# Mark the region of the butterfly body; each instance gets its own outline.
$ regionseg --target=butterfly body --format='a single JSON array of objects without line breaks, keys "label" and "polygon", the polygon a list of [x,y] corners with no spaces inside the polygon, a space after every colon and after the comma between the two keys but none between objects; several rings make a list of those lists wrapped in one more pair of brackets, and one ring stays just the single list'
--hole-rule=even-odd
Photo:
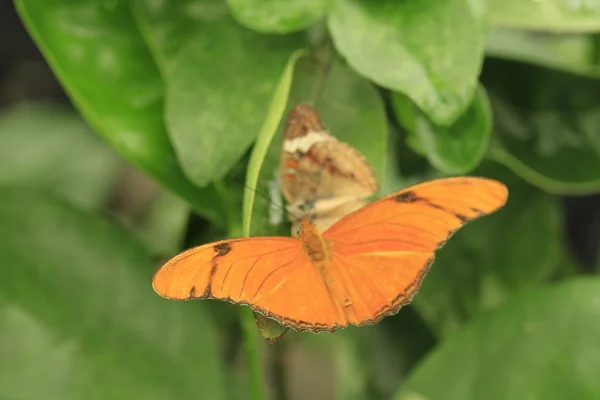
[{"label": "butterfly body", "polygon": [[318,230],[312,222],[308,220],[304,220],[300,222],[300,227],[298,235],[305,251],[312,264],[321,271],[325,270],[329,261],[331,261],[331,244]]}]

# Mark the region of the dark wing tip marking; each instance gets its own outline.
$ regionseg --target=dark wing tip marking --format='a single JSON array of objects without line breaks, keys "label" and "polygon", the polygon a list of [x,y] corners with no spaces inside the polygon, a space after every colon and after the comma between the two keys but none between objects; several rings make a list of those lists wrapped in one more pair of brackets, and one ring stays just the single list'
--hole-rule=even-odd
[{"label": "dark wing tip marking", "polygon": [[193,286],[192,287],[190,290],[189,294],[189,298],[195,298],[196,296],[196,288],[197,287]]},{"label": "dark wing tip marking", "polygon": [[228,254],[232,249],[231,243],[221,243],[214,246],[215,253],[211,261],[211,270],[209,274],[208,281],[206,287],[202,296],[204,298],[210,297],[212,292],[212,285],[215,273],[218,265],[218,261],[219,257],[222,257]]},{"label": "dark wing tip marking", "polygon": [[[449,213],[455,216],[463,225],[475,219],[459,213],[452,212],[447,209],[441,205],[432,202],[426,198],[420,197],[413,191],[409,190],[394,197],[394,201],[405,203],[414,203],[419,202],[429,207]],[[481,210],[474,208],[470,208],[478,217],[488,214]]]},{"label": "dark wing tip marking", "polygon": [[232,249],[231,244],[227,243],[221,243],[219,244],[214,246],[215,254],[215,256],[220,257],[218,256],[223,256],[229,253]]},{"label": "dark wing tip marking", "polygon": [[208,281],[204,292],[202,296],[203,298],[207,298],[211,296],[212,290],[212,285],[215,273],[216,273],[217,265],[215,262],[215,259],[213,259],[211,270],[209,274]]},{"label": "dark wing tip marking", "polygon": [[482,216],[489,214],[485,212],[484,211],[477,208],[471,207],[471,211],[472,211],[477,214],[477,216],[481,217]]},{"label": "dark wing tip marking", "polygon": [[411,203],[425,200],[425,199],[418,196],[417,195],[414,191],[408,191],[404,192],[394,197],[394,200],[398,202],[409,203]]},{"label": "dark wing tip marking", "polygon": [[465,224],[471,221],[472,220],[471,218],[466,216],[459,213],[453,213],[454,216],[458,219],[464,224]]}]

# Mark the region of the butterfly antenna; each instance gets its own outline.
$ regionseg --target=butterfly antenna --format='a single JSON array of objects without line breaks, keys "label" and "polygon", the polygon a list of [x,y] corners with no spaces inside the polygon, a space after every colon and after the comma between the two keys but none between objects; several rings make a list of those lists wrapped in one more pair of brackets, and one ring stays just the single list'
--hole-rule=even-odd
[{"label": "butterfly antenna", "polygon": [[[255,187],[252,187],[246,184],[245,181],[240,180],[235,174],[230,174],[230,177],[239,184],[245,188],[249,189],[254,191],[256,195],[257,195],[264,200],[270,205],[280,210],[285,214],[287,211],[283,204],[275,202],[272,197],[268,194],[266,194],[259,190]],[[271,181],[265,181],[259,177],[259,183],[268,187],[270,187]],[[279,192],[280,190],[279,186],[278,188]],[[298,218],[295,215],[294,218]]]}]

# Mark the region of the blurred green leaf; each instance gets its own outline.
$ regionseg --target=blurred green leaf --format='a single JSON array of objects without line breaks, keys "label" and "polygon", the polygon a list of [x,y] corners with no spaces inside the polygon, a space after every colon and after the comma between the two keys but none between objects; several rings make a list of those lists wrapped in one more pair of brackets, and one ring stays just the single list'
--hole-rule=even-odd
[{"label": "blurred green leaf", "polygon": [[368,392],[367,375],[366,366],[361,356],[357,340],[353,340],[356,336],[357,327],[351,327],[339,332],[335,335],[332,345],[334,346],[334,358],[336,370],[335,391],[336,395],[335,400],[358,400],[367,398]]},{"label": "blurred green leaf", "polygon": [[[408,150],[405,144],[402,136],[404,132],[400,132],[399,126],[388,123],[388,129],[389,133],[387,143],[387,163],[383,181],[380,181],[380,195],[384,196],[421,181],[421,179],[414,179],[414,177],[405,176],[401,163],[403,161],[409,161],[407,156],[403,158],[404,150]],[[407,151],[413,158],[417,157],[413,152]]]},{"label": "blurred green leaf", "polygon": [[494,115],[496,138],[490,156],[505,165],[531,183],[549,192],[564,194],[582,194],[600,191],[600,97],[600,80],[535,67],[530,65],[499,60],[488,60],[481,78],[491,99]]},{"label": "blurred green leaf", "polygon": [[552,68],[595,77],[600,77],[600,60],[597,56],[600,52],[600,35],[570,34],[557,34],[545,32],[532,32],[507,29],[499,27],[492,27],[489,32],[486,47],[486,55],[501,58],[531,63]]},{"label": "blurred green leaf", "polygon": [[499,399],[600,399],[600,322],[600,280],[578,278],[550,287],[529,292],[515,298],[499,309],[476,318],[465,329],[449,338],[430,354],[414,372],[396,396],[395,400],[438,399],[442,400]]},{"label": "blurred green leaf", "polygon": [[528,29],[561,32],[596,32],[600,30],[600,2],[596,0],[573,1],[557,0],[492,0],[488,2],[489,17],[495,25],[520,29]]},{"label": "blurred green leaf", "polygon": [[106,140],[129,161],[148,173],[165,187],[183,197],[193,205],[195,209],[217,224],[222,224],[224,212],[220,209],[221,201],[212,187],[201,189],[193,185],[182,172],[164,127],[163,108],[163,85],[158,71],[138,30],[127,3],[98,0],[85,0],[74,3],[67,0],[14,0],[20,16],[32,37],[79,110],[90,124]]},{"label": "blurred green leaf", "polygon": [[167,192],[160,192],[150,205],[149,209],[145,210],[143,217],[139,222],[135,224],[135,229],[148,248],[151,249],[153,254],[163,257],[168,257],[172,256],[181,249],[186,227],[190,213],[190,208],[188,204],[181,199]]},{"label": "blurred green leaf", "polygon": [[373,1],[363,0],[337,0],[328,17],[328,25],[337,49],[348,61],[349,65],[361,74],[379,85],[405,94],[437,124],[448,125],[455,121],[466,109],[472,101],[483,57],[486,28],[483,5],[476,1],[459,0],[443,1],[430,0],[401,2],[390,0]]},{"label": "blurred green leaf", "polygon": [[415,311],[413,306],[407,306],[402,308],[398,314],[384,319],[376,325],[359,327],[359,329],[353,329],[354,339],[359,345],[360,361],[365,371],[365,377],[370,394],[367,398],[376,399],[390,399],[405,379],[408,373],[435,344],[433,336],[424,322]]},{"label": "blurred green leaf", "polygon": [[208,0],[187,0],[172,2],[157,3],[150,0],[134,0],[134,7],[136,18],[163,75],[166,89],[166,114],[167,130],[175,148],[182,167],[188,177],[199,186],[204,186],[213,181],[223,178],[248,149],[258,133],[275,86],[288,58],[294,50],[304,46],[300,36],[275,36],[258,34],[240,27],[230,15],[226,5],[222,1]]},{"label": "blurred green leaf", "polygon": [[331,0],[226,0],[234,18],[242,25],[248,28],[259,32],[270,33],[286,33],[298,31],[308,28],[323,17]]},{"label": "blurred green leaf", "polygon": [[491,117],[491,108],[484,88],[480,85],[477,93],[468,109],[451,125],[446,127],[436,125],[432,122],[415,106],[407,103],[408,99],[403,95],[396,92],[392,97],[395,111],[401,121],[408,121],[405,127],[409,132],[412,130],[413,141],[412,145],[423,152],[433,166],[444,173],[451,174],[465,174],[476,168],[487,151],[492,124]]},{"label": "blurred green leaf", "polygon": [[496,164],[486,163],[473,174],[496,179],[506,184],[510,192],[506,206],[494,214],[472,223],[462,229],[437,253],[435,263],[424,280],[420,292],[415,296],[414,305],[418,311],[440,337],[455,331],[468,319],[485,309],[498,305],[513,293],[536,285],[548,278],[557,265],[558,251],[560,247],[560,209],[554,198],[530,186],[502,167]]},{"label": "blurred green leaf", "polygon": [[198,303],[178,303],[163,300],[151,290],[151,279],[156,266],[151,264],[149,253],[131,234],[94,215],[80,211],[38,191],[15,189],[0,189],[0,257],[4,262],[0,275],[0,398],[109,399],[121,398],[138,399],[191,398],[201,393],[203,398],[223,399],[224,385],[221,366],[217,355],[215,334],[211,321]]},{"label": "blurred green leaf", "polygon": [[284,373],[284,383],[288,400],[322,399],[331,399],[336,400],[340,398],[337,388],[341,383],[338,378],[338,366],[335,359],[337,350],[344,345],[343,339],[337,340],[338,332],[334,335],[328,334],[320,334],[316,335],[297,332],[292,330],[285,339],[270,347],[280,363],[286,366]]},{"label": "blurred green leaf", "polygon": [[259,233],[257,229],[252,229],[253,215],[255,208],[255,200],[256,190],[261,171],[265,165],[265,158],[271,146],[274,137],[283,118],[293,81],[294,73],[297,61],[305,54],[304,50],[296,52],[291,56],[281,77],[271,100],[267,115],[259,134],[251,155],[246,176],[243,211],[243,235],[246,237],[260,235],[264,235],[264,233]]},{"label": "blurred green leaf", "polygon": [[95,137],[81,118],[71,108],[45,103],[34,103],[15,106],[3,110],[0,114],[0,185],[15,185],[46,189],[85,209],[100,209],[109,199],[120,168],[120,160],[107,145]]}]

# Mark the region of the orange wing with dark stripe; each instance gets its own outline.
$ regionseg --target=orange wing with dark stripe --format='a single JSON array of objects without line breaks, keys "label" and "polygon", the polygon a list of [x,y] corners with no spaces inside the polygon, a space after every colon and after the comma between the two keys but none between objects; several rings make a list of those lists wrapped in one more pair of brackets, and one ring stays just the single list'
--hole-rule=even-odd
[{"label": "orange wing with dark stripe", "polygon": [[343,317],[334,303],[320,274],[307,256],[300,240],[286,237],[258,237],[254,238],[228,240],[205,245],[190,249],[174,257],[159,269],[153,279],[153,288],[160,296],[174,300],[203,299],[218,299],[240,304],[248,305],[254,310],[285,325],[300,330],[327,330],[331,326],[344,324]]},{"label": "orange wing with dark stripe", "polygon": [[347,303],[346,312],[349,323],[357,325],[376,322],[385,316],[398,312],[401,306],[409,302],[419,289],[422,280],[434,260],[434,253],[464,224],[495,211],[505,204],[508,194],[506,187],[500,182],[481,178],[458,177],[429,181],[392,194],[366,206],[341,220],[324,233],[325,238],[331,242],[333,257],[330,265],[331,275],[343,285]]}]

